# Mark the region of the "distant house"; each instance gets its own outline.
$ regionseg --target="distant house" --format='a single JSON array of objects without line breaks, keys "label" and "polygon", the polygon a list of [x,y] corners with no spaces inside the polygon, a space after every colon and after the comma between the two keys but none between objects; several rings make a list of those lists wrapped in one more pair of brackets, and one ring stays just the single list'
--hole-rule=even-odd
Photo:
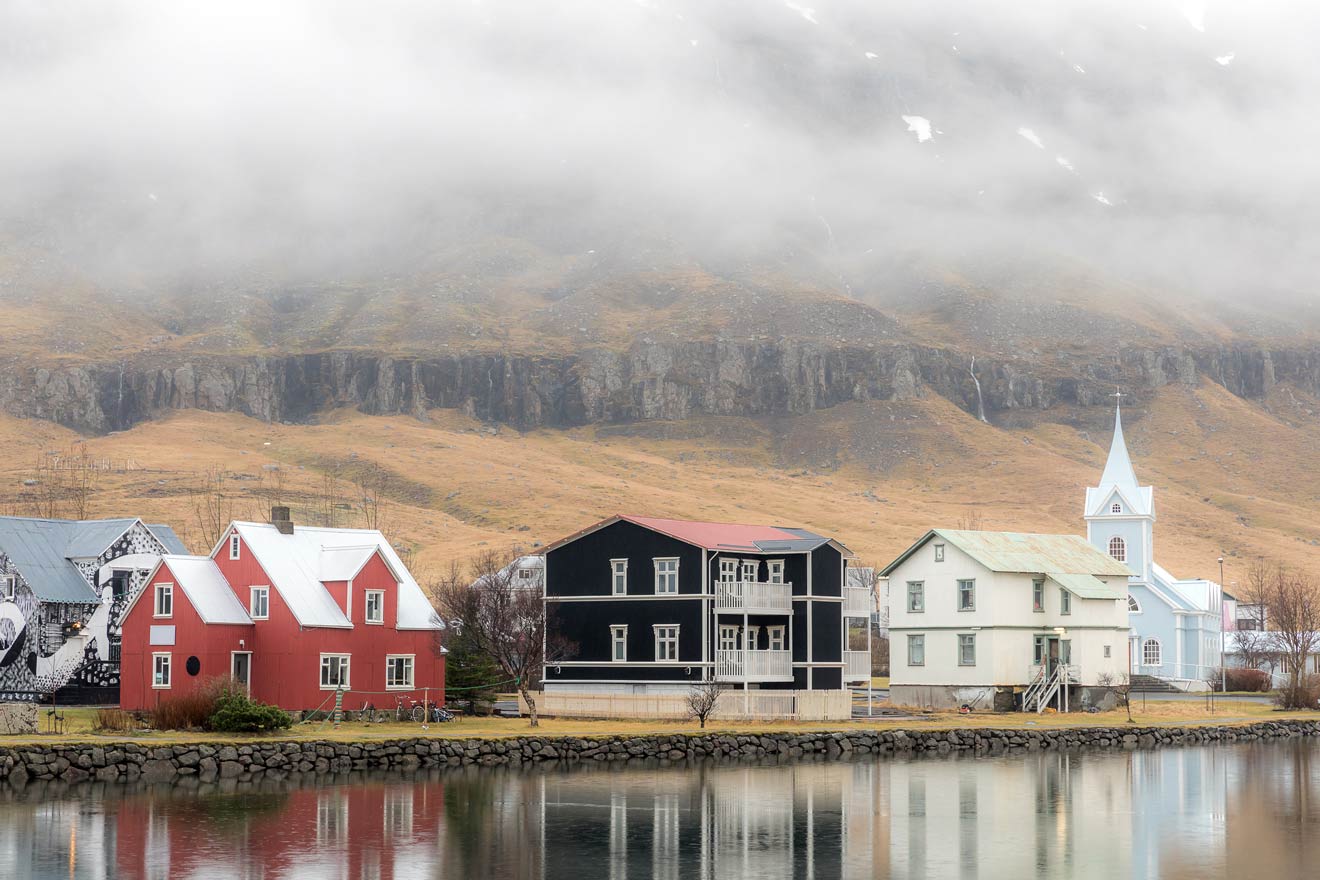
[{"label": "distant house", "polygon": [[0,699],[31,699],[53,695],[60,702],[115,702],[119,697],[121,616],[162,554],[187,552],[170,527],[130,518],[79,521],[0,516]]},{"label": "distant house", "polygon": [[[545,557],[541,555],[524,555],[516,558],[502,569],[499,573],[500,578],[507,578],[509,583],[515,587],[542,592],[544,587],[544,575]],[[480,577],[472,586],[479,587],[483,581]]]},{"label": "distant house", "polygon": [[981,708],[1077,708],[1102,701],[1105,678],[1116,684],[1127,670],[1127,568],[1076,535],[1050,535],[937,529],[928,532],[880,572],[892,583],[890,693],[894,704],[945,707],[967,704]]},{"label": "distant house", "polygon": [[160,696],[182,694],[211,678],[230,676],[246,685],[254,698],[290,709],[330,708],[338,689],[346,692],[345,708],[359,709],[364,702],[393,708],[396,696],[421,699],[426,688],[432,701],[443,702],[444,660],[438,637],[443,625],[417,583],[379,531],[294,526],[285,508],[275,508],[271,523],[233,522],[209,556],[164,556],[125,613],[121,705],[125,709],[151,708]]},{"label": "distant house", "polygon": [[782,692],[837,691],[870,678],[869,650],[847,651],[850,627],[865,644],[872,605],[869,591],[846,587],[849,550],[835,540],[799,528],[702,522],[635,516],[614,516],[547,547],[545,555],[546,608],[552,630],[578,648],[575,657],[554,663],[546,670],[545,693],[685,695],[695,683],[714,680],[733,689]]}]

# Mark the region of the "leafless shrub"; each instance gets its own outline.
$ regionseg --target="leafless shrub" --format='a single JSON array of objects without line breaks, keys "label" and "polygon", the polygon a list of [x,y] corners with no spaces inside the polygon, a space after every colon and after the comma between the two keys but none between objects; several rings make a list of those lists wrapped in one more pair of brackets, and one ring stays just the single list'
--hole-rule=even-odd
[{"label": "leafless shrub", "polygon": [[698,720],[700,728],[704,729],[707,721],[715,710],[721,693],[723,689],[718,681],[713,678],[693,685],[688,692],[686,698],[688,713],[688,717]]}]

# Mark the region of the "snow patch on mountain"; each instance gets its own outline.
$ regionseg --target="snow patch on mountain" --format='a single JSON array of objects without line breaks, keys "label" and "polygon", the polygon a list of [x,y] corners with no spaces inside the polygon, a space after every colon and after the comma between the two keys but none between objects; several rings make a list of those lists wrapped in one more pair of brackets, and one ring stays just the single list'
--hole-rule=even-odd
[{"label": "snow patch on mountain", "polygon": [[792,0],[785,0],[785,6],[789,9],[797,13],[805,20],[818,26],[819,22],[816,17],[816,12],[814,8],[806,7],[800,5]]},{"label": "snow patch on mountain", "polygon": [[926,118],[921,116],[909,115],[902,115],[901,118],[908,126],[907,130],[916,133],[918,142],[924,142],[932,139],[932,135],[931,122]]},{"label": "snow patch on mountain", "polygon": [[1219,65],[1227,67],[1234,61],[1236,54],[1235,52],[1230,52],[1221,56],[1216,56],[1215,60]]},{"label": "snow patch on mountain", "polygon": [[1073,164],[1065,157],[1061,155],[1056,155],[1056,162],[1063,168],[1072,173],[1076,174],[1077,172]]},{"label": "snow patch on mountain", "polygon": [[1099,191],[1092,194],[1092,198],[1102,205],[1108,206],[1112,206],[1112,201],[1107,197],[1103,191]]},{"label": "snow patch on mountain", "polygon": [[1031,129],[1027,127],[1019,127],[1016,132],[1039,149],[1044,149],[1043,143],[1039,136]]}]

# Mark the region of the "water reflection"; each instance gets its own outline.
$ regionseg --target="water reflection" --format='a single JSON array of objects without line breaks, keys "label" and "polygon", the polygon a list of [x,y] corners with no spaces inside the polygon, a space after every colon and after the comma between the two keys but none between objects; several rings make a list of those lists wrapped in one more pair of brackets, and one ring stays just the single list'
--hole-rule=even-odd
[{"label": "water reflection", "polygon": [[0,794],[0,878],[381,878],[531,878],[553,880],[778,877],[848,878],[1155,877],[1310,877],[1319,858],[1320,746],[1297,742],[1217,749],[1173,749],[1159,752],[1051,754],[956,760],[907,760],[637,768],[587,766],[570,771],[463,769],[414,775],[151,787],[34,785]]}]

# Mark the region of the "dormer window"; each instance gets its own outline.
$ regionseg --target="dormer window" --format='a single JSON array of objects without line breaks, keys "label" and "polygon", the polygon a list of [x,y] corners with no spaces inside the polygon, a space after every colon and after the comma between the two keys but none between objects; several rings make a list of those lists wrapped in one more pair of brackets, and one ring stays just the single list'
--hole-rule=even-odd
[{"label": "dormer window", "polygon": [[1111,506],[1111,514],[1121,514],[1123,511],[1122,506],[1120,502],[1115,501]]},{"label": "dormer window", "polygon": [[241,545],[240,536],[236,533],[231,533],[229,540],[229,558],[232,560],[238,560],[240,557],[240,549]]},{"label": "dormer window", "polygon": [[1109,555],[1118,562],[1126,562],[1127,558],[1126,543],[1122,537],[1116,536],[1111,538],[1108,544]]}]

